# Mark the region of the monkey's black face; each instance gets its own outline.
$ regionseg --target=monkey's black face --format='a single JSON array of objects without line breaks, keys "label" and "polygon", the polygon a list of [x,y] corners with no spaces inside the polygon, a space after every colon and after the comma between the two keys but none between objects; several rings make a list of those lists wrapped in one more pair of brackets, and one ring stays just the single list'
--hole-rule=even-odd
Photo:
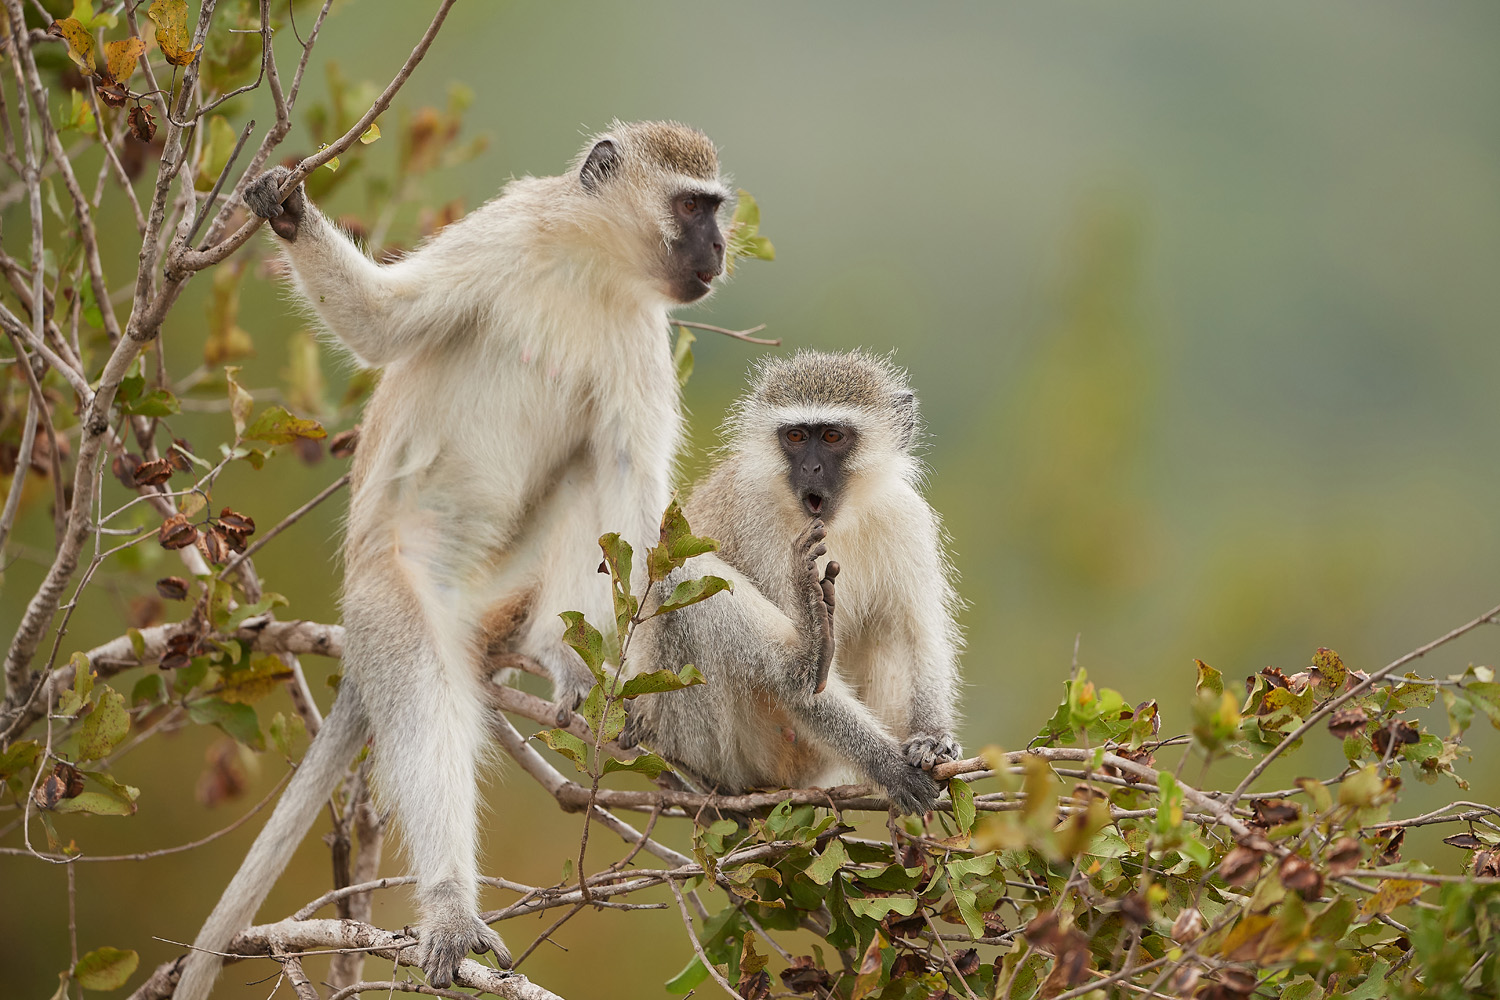
[{"label": "monkey's black face", "polygon": [[832,519],[845,483],[844,464],[855,447],[857,435],[853,428],[839,424],[784,425],[778,433],[780,443],[788,459],[788,477],[791,488],[805,512],[826,522]]},{"label": "monkey's black face", "polygon": [[718,225],[717,210],[722,200],[718,196],[701,192],[687,192],[674,197],[671,208],[680,233],[668,252],[666,277],[671,295],[682,304],[699,300],[710,291],[712,281],[724,272],[725,242]]}]

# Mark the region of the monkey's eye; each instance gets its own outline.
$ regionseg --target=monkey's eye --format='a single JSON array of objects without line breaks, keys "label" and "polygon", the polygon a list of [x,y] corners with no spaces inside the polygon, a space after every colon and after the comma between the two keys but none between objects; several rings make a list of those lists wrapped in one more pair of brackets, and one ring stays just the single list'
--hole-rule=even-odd
[{"label": "monkey's eye", "polygon": [[833,429],[824,430],[822,437],[825,442],[832,444],[841,441],[844,437],[843,432]]},{"label": "monkey's eye", "polygon": [[786,433],[786,439],[790,442],[795,444],[803,442],[807,440],[807,432],[800,428],[791,428]]},{"label": "monkey's eye", "polygon": [[682,198],[678,203],[680,212],[685,215],[692,215],[696,213],[698,206],[698,200],[693,196],[689,195]]}]

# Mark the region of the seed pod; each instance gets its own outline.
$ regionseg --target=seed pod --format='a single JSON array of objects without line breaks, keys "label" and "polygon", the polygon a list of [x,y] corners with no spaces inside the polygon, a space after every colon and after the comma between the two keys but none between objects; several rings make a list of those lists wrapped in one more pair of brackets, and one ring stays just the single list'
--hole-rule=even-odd
[{"label": "seed pod", "polygon": [[178,514],[166,519],[159,530],[159,542],[162,547],[171,550],[181,549],[197,542],[199,530],[189,522],[186,515]]},{"label": "seed pod", "polygon": [[199,533],[197,541],[200,552],[209,563],[216,565],[222,564],[227,561],[229,554],[229,546],[224,534],[217,526],[212,526]]},{"label": "seed pod", "polygon": [[146,106],[138,104],[130,109],[128,116],[129,127],[133,135],[142,142],[150,142],[154,137],[156,130],[156,121],[150,111]]},{"label": "seed pod", "polygon": [[165,599],[174,600],[184,600],[188,593],[188,584],[183,578],[175,576],[167,576],[156,581],[156,588],[159,595]]},{"label": "seed pod", "polygon": [[159,458],[143,462],[136,467],[132,477],[136,486],[150,486],[159,485],[168,481],[175,470],[167,458]]}]

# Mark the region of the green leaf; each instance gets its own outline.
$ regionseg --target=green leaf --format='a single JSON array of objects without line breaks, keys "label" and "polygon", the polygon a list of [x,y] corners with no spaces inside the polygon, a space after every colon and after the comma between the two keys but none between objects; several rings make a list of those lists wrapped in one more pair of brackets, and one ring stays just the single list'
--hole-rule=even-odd
[{"label": "green leaf", "polygon": [[716,594],[726,591],[734,592],[734,584],[715,576],[701,576],[695,580],[684,580],[672,589],[672,593],[651,616],[664,615],[708,599]]},{"label": "green leaf", "polygon": [[683,995],[690,993],[710,976],[708,970],[695,954],[681,971],[665,982],[664,988],[668,993]]},{"label": "green leaf", "polygon": [[582,612],[574,611],[566,611],[559,613],[566,625],[563,637],[565,643],[575,650],[598,681],[603,682],[605,674],[602,668],[604,663],[603,640],[602,634],[589,623]]},{"label": "green leaf", "polygon": [[103,28],[114,28],[117,24],[117,18],[115,14],[105,11],[96,13],[93,6],[92,0],[74,0],[73,6],[70,16],[79,21],[86,30],[92,31]]},{"label": "green leaf", "polygon": [[831,840],[820,856],[805,867],[804,874],[818,885],[827,885],[841,868],[848,864],[849,860],[843,842],[836,838]]},{"label": "green leaf", "polygon": [[968,782],[956,777],[949,781],[949,792],[953,807],[954,818],[961,832],[966,834],[971,833],[977,815],[973,792]]},{"label": "green leaf", "polygon": [[86,655],[81,652],[74,652],[69,659],[75,673],[73,688],[64,691],[58,702],[57,710],[60,715],[73,716],[88,702],[94,687],[94,676],[92,666]]},{"label": "green leaf", "polygon": [[647,567],[650,580],[654,583],[664,580],[671,571],[681,567],[690,557],[718,550],[718,543],[712,539],[693,535],[686,519],[677,500],[673,498],[665,512],[661,522],[658,545],[650,549],[647,554]]},{"label": "green leaf", "polygon": [[605,741],[613,740],[620,735],[627,720],[624,702],[618,699],[606,699],[601,686],[596,685],[585,699],[580,711],[594,733],[602,733]]},{"label": "green leaf", "polygon": [[918,903],[916,898],[911,896],[885,896],[858,898],[850,896],[846,900],[847,907],[857,915],[880,921],[893,912],[906,916],[915,914]]},{"label": "green leaf", "polygon": [[644,752],[628,762],[613,758],[606,759],[602,771],[603,775],[618,771],[625,771],[642,774],[653,779],[665,771],[672,771],[671,764],[652,752]]},{"label": "green leaf", "polygon": [[166,417],[180,412],[180,405],[176,397],[169,391],[159,388],[133,402],[121,405],[121,411],[128,414],[150,417]]},{"label": "green leaf", "polygon": [[126,738],[130,728],[130,719],[124,704],[124,695],[105,685],[99,693],[92,712],[84,719],[79,739],[78,760],[96,760],[104,758]]},{"label": "green leaf", "polygon": [[259,440],[273,445],[288,444],[299,438],[317,440],[327,437],[327,432],[317,421],[295,417],[281,406],[274,405],[269,407],[247,425],[239,435],[241,440]]},{"label": "green leaf", "polygon": [[758,205],[749,192],[740,188],[734,216],[729,228],[726,256],[726,267],[732,275],[735,262],[741,257],[752,257],[765,260],[774,260],[774,248],[767,238],[759,234],[760,215]]},{"label": "green leaf", "polygon": [[616,623],[616,631],[618,643],[623,647],[629,628],[629,623],[638,610],[638,600],[630,591],[633,562],[633,548],[617,533],[611,532],[600,537],[599,544],[604,556],[604,561],[610,573]]},{"label": "green leaf", "polygon": [[678,690],[705,682],[704,676],[691,664],[686,664],[679,673],[664,669],[636,675],[625,682],[620,692],[622,698],[629,699],[645,694]]},{"label": "green leaf", "polygon": [[694,358],[691,346],[696,340],[696,336],[686,327],[678,326],[674,347],[673,364],[679,386],[685,386],[693,371],[694,365]]},{"label": "green leaf", "polygon": [[279,593],[265,593],[260,600],[252,604],[239,606],[229,613],[225,621],[224,627],[226,631],[231,631],[236,629],[248,619],[262,615],[275,607],[289,605],[288,599]]},{"label": "green leaf", "polygon": [[134,801],[124,800],[115,795],[98,791],[85,791],[74,797],[60,801],[53,811],[60,814],[84,814],[106,816],[129,816],[136,812]]},{"label": "green leaf", "polygon": [[200,725],[212,724],[216,726],[232,738],[256,751],[264,751],[265,744],[254,708],[249,705],[231,702],[216,698],[207,698],[190,703],[187,707],[190,719]]},{"label": "green leaf", "polygon": [[[69,112],[58,123],[59,129],[75,131],[88,135],[95,133],[97,126],[91,103],[80,91],[74,90],[71,94],[71,104]],[[55,194],[49,187],[48,194],[49,208],[56,204]],[[74,53],[70,43],[70,56]],[[92,38],[88,44],[92,47]],[[60,210],[55,213],[61,215]]]},{"label": "green leaf", "polygon": [[81,958],[73,970],[73,975],[81,987],[89,990],[108,991],[121,988],[138,967],[139,957],[136,951],[105,947],[91,952]]},{"label": "green leaf", "polygon": [[306,735],[305,723],[299,715],[289,715],[277,711],[268,727],[273,746],[284,756],[290,759],[293,755],[294,742],[300,742]]},{"label": "green leaf", "polygon": [[360,143],[366,145],[370,144],[381,138],[381,131],[378,123],[372,123],[359,138]]},{"label": "green leaf", "polygon": [[977,909],[977,893],[972,890],[954,887],[951,891],[960,916],[964,922],[971,935],[976,938],[983,936],[983,924],[982,919]]},{"label": "green leaf", "polygon": [[212,115],[209,120],[205,140],[197,163],[195,186],[198,191],[207,191],[211,189],[228,161],[237,140],[237,135],[224,116]]},{"label": "green leaf", "polygon": [[36,741],[18,741],[0,754],[0,781],[31,769],[42,755],[42,746]]},{"label": "green leaf", "polygon": [[574,763],[578,771],[587,773],[588,747],[580,738],[564,730],[554,729],[535,734],[537,738],[550,748],[566,757]]}]

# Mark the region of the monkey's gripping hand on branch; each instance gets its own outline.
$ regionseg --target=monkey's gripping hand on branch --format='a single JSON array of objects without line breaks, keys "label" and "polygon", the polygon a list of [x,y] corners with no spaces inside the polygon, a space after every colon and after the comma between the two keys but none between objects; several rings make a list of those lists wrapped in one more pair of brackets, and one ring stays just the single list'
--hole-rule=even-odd
[{"label": "monkey's gripping hand on branch", "polygon": [[277,165],[262,174],[246,188],[243,196],[246,204],[257,216],[267,219],[274,232],[282,238],[290,242],[295,241],[307,206],[302,183],[298,184],[284,199],[280,195],[280,188],[292,172],[288,167]]},{"label": "monkey's gripping hand on branch", "polygon": [[908,764],[926,771],[930,771],[939,764],[959,759],[961,755],[961,749],[954,739],[949,735],[925,733],[912,733],[903,745],[903,753]]},{"label": "monkey's gripping hand on branch", "polygon": [[795,558],[802,574],[802,587],[808,626],[805,634],[816,646],[803,661],[814,669],[806,687],[819,694],[825,689],[834,655],[833,617],[835,600],[835,580],[840,570],[838,562],[830,561],[820,579],[817,560],[826,554],[826,528],[822,519],[814,519],[793,543]]}]

